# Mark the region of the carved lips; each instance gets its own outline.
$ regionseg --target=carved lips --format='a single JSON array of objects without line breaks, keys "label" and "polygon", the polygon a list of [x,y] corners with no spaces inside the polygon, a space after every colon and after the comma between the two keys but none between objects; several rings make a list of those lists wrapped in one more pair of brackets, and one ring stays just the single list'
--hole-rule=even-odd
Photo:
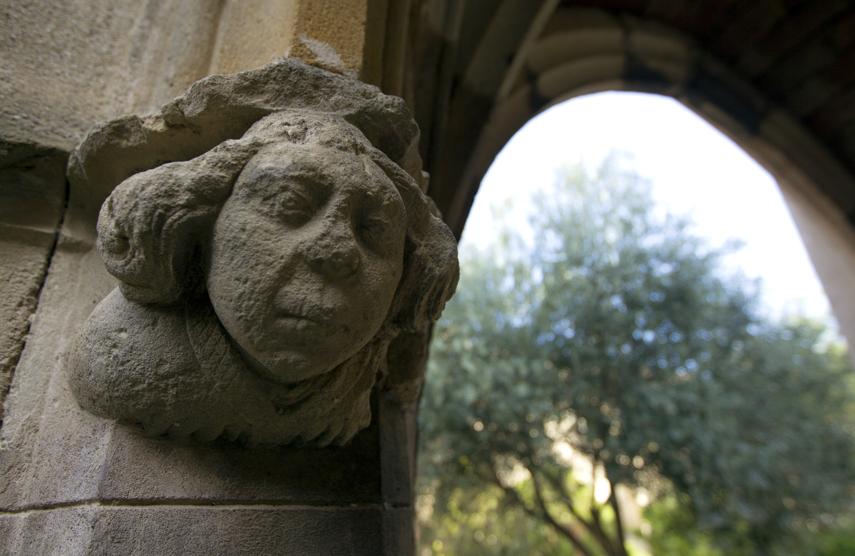
[{"label": "carved lips", "polygon": [[313,334],[320,333],[326,333],[331,334],[348,332],[348,327],[340,319],[336,319],[333,311],[313,312],[309,313],[296,310],[281,309],[276,311],[275,316],[275,322],[293,332],[304,332]]}]

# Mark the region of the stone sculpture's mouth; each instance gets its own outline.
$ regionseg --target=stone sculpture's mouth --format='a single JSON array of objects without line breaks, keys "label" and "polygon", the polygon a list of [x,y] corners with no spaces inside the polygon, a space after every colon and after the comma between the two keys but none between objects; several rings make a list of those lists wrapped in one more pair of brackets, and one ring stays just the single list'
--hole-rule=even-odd
[{"label": "stone sculpture's mouth", "polygon": [[276,322],[290,329],[297,331],[306,331],[328,333],[344,332],[348,327],[332,316],[333,311],[314,312],[290,310],[280,310],[276,312],[275,319]]},{"label": "stone sculpture's mouth", "polygon": [[306,321],[313,322],[319,324],[326,324],[330,322],[329,319],[319,318],[315,316],[284,310],[280,310],[276,316],[277,320],[283,320]]}]

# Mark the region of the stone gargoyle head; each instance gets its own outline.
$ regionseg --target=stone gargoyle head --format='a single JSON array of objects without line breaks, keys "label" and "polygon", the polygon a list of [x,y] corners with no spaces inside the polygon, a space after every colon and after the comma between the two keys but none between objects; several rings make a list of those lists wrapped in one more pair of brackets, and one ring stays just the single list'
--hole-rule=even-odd
[{"label": "stone gargoyle head", "polygon": [[[412,161],[413,131],[401,131],[400,121],[416,129],[403,103],[366,85],[290,60],[254,72],[204,80],[156,116],[97,129],[74,154],[70,172],[80,180],[98,181],[97,151],[117,156],[106,146],[117,128],[126,141],[114,140],[134,162],[105,182],[121,180],[102,204],[97,225],[97,250],[119,286],[94,309],[69,357],[71,388],[82,407],[92,413],[141,426],[147,432],[208,441],[221,437],[256,444],[284,444],[297,441],[323,445],[344,443],[371,421],[369,398],[373,387],[398,371],[389,365],[390,346],[401,336],[426,338],[457,281],[456,241],[416,182],[422,176]],[[227,105],[218,112],[230,121],[218,122],[216,100]],[[141,157],[150,169],[133,172]],[[133,132],[148,125],[150,135]]]}]

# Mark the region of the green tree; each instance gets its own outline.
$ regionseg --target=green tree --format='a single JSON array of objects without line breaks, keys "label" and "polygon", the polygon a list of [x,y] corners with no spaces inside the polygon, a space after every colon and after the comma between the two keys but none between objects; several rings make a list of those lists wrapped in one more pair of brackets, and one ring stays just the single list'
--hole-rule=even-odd
[{"label": "green tree", "polygon": [[721,251],[706,247],[684,220],[656,214],[646,181],[609,161],[591,176],[579,168],[568,170],[553,190],[535,199],[534,239],[529,246],[511,230],[499,230],[497,243],[488,249],[464,251],[460,287],[437,327],[421,411],[423,483],[433,496],[435,515],[444,513],[462,490],[473,500],[487,486],[499,494],[497,511],[512,507],[580,554],[627,555],[629,542],[620,493],[643,488],[655,497],[674,496],[688,519],[723,548],[764,554],[793,545],[800,526],[823,527],[852,497],[855,472],[851,412],[847,418],[849,364],[845,353],[827,342],[822,328],[808,322],[779,323],[759,315],[756,285],[720,271]]}]

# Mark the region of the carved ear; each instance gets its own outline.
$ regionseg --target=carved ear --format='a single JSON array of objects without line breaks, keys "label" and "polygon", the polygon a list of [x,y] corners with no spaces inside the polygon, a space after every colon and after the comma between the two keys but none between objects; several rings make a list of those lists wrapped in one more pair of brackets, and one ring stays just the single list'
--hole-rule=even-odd
[{"label": "carved ear", "polygon": [[243,144],[239,141],[227,141],[209,152],[190,161],[169,163],[131,176],[114,190],[103,205],[99,215],[97,249],[109,272],[121,281],[120,288],[127,299],[146,304],[173,304],[197,287],[202,279],[200,249],[208,239],[213,223],[241,170],[258,148],[253,144]]},{"label": "carved ear", "polygon": [[390,310],[390,322],[397,332],[387,350],[386,373],[383,383],[384,390],[400,403],[412,403],[418,400],[421,387],[432,325],[439,317],[446,303],[455,291],[459,275],[456,240],[447,225],[442,221],[432,200],[425,195],[412,177],[380,151],[374,149],[369,151],[371,157],[396,186],[406,206],[408,224],[405,251],[404,270]]},{"label": "carved ear", "polygon": [[407,212],[408,226],[405,252],[404,271],[392,307],[393,323],[401,330],[408,333],[427,334],[433,322],[437,320],[446,302],[454,293],[458,279],[459,271],[456,240],[447,225],[441,220],[432,200],[425,195],[411,176],[379,151],[371,150],[371,157],[389,177],[396,186],[403,199]]},{"label": "carved ear", "polygon": [[399,286],[400,295],[395,301],[395,323],[404,331],[411,332],[426,333],[441,314],[447,300],[451,298],[456,288],[459,274],[456,241],[448,228],[438,217],[431,215],[421,233],[417,232],[407,239],[410,245],[404,264],[405,271]]}]

